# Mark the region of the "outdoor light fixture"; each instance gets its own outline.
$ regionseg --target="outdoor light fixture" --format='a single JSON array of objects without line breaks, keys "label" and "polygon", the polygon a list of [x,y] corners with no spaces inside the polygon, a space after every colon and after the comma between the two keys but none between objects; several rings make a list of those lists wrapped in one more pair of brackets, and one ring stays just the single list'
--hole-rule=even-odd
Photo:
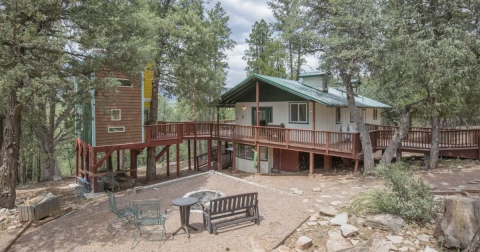
[{"label": "outdoor light fixture", "polygon": [[246,106],[243,106],[242,109],[245,110],[246,110]]}]

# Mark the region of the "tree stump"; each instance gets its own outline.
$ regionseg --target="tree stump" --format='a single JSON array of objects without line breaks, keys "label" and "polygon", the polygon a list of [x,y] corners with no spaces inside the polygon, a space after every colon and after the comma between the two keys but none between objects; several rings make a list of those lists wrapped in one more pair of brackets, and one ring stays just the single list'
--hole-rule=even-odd
[{"label": "tree stump", "polygon": [[466,249],[470,244],[474,236],[476,231],[480,225],[480,200],[463,197],[454,196],[445,198],[444,211],[442,219],[437,225],[434,232],[434,236],[442,243],[444,247]]}]

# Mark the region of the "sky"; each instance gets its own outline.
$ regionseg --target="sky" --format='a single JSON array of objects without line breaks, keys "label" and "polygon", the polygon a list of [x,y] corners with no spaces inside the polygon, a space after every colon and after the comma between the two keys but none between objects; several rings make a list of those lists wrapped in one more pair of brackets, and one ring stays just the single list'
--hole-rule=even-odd
[{"label": "sky", "polygon": [[[242,58],[244,54],[244,51],[248,49],[246,41],[251,31],[253,24],[257,21],[264,19],[267,23],[271,23],[275,21],[272,11],[268,7],[267,0],[220,0],[222,6],[229,16],[229,26],[232,31],[231,38],[237,43],[233,50],[228,52],[228,59],[229,69],[226,84],[227,88],[233,87],[247,77],[245,69],[247,63]],[[306,58],[308,63],[303,68],[304,71],[310,72],[318,67],[318,60],[311,56]],[[207,6],[211,8],[219,1],[213,1]]]}]

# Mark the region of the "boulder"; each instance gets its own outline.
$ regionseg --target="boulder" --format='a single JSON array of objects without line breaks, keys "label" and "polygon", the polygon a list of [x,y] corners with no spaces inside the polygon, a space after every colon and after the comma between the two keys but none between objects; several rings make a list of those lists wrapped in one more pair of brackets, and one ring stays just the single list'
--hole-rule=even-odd
[{"label": "boulder", "polygon": [[441,219],[438,223],[434,231],[434,237],[447,248],[453,248],[466,249],[469,245],[473,238],[480,222],[480,217],[478,213],[480,213],[480,199],[475,199],[456,196],[450,196],[445,198],[443,215]]},{"label": "boulder", "polygon": [[426,246],[425,250],[423,251],[426,252],[438,252],[438,251],[434,249],[429,247],[430,246]]},{"label": "boulder", "polygon": [[348,220],[348,214],[347,212],[344,212],[337,214],[334,218],[330,220],[330,222],[332,225],[343,226],[341,225],[347,224]]},{"label": "boulder", "polygon": [[364,225],[368,226],[385,230],[390,230],[396,232],[405,225],[405,221],[400,217],[395,215],[389,214],[377,214],[379,215],[368,216],[365,222],[364,221]]},{"label": "boulder", "polygon": [[299,237],[295,245],[295,249],[300,251],[305,250],[309,248],[313,245],[312,240],[312,239],[306,236],[302,236],[300,237]]},{"label": "boulder", "polygon": [[355,235],[358,231],[358,230],[359,229],[354,226],[347,224],[345,224],[340,227],[342,234],[345,238],[348,238]]},{"label": "boulder", "polygon": [[403,237],[401,236],[387,236],[387,239],[394,243],[394,244],[398,244],[402,243],[403,239]]},{"label": "boulder", "polygon": [[428,235],[422,234],[424,235],[419,235],[417,236],[418,240],[425,242],[429,242],[430,240],[430,236]]},{"label": "boulder", "polygon": [[319,213],[325,215],[325,216],[329,216],[333,217],[337,215],[338,213],[338,212],[334,207],[330,206],[323,206],[319,208]]},{"label": "boulder", "polygon": [[319,187],[316,187],[311,189],[313,190],[311,191],[316,192],[320,192],[323,190]]},{"label": "boulder", "polygon": [[328,235],[330,239],[331,240],[344,239],[342,235],[340,230],[335,230],[337,229],[328,231]]}]

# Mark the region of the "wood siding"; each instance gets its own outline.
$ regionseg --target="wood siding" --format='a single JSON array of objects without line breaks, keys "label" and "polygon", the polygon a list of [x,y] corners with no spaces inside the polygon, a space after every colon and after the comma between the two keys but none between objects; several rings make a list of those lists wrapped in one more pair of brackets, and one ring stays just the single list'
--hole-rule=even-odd
[{"label": "wood siding", "polygon": [[[142,143],[142,130],[143,126],[142,121],[142,87],[141,89],[142,80],[141,75],[130,77],[120,73],[113,73],[111,77],[129,79],[133,82],[133,87],[121,87],[119,86],[115,88],[116,92],[100,93],[96,93],[95,98],[95,132],[96,146],[101,146],[132,143]],[[121,109],[121,121],[112,121],[110,113],[111,109]],[[125,132],[112,133],[108,133],[108,127],[120,127],[125,126]],[[96,77],[102,78],[111,76],[109,72],[96,73]]]}]

